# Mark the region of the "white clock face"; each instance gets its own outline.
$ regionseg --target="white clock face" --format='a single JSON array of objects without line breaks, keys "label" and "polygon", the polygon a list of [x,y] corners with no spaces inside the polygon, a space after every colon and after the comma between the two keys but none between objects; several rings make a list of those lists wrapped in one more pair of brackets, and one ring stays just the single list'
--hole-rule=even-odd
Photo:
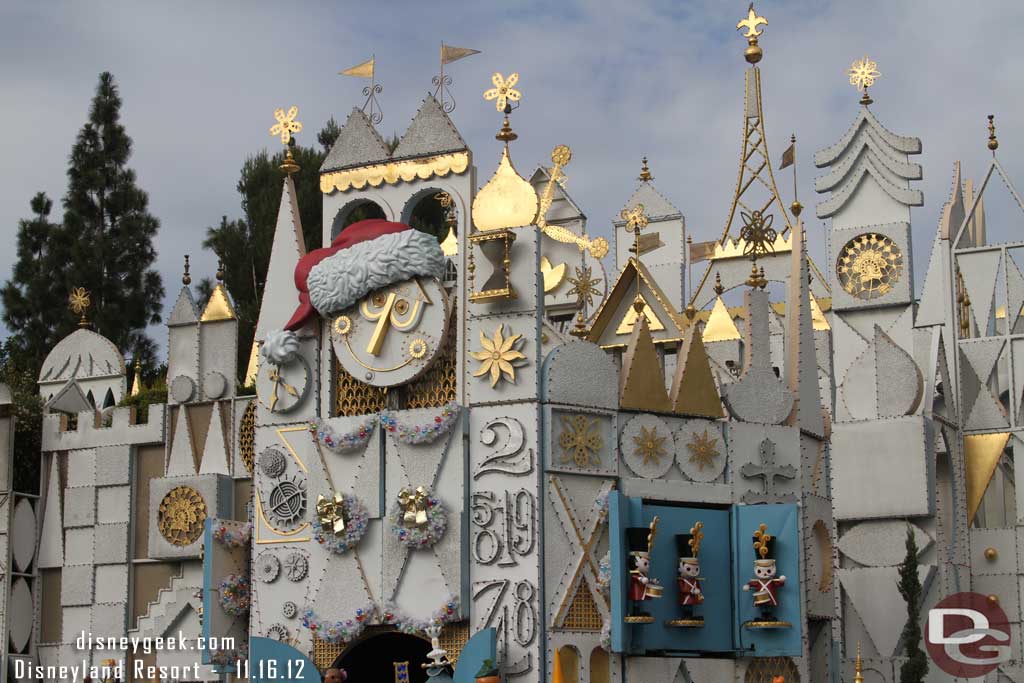
[{"label": "white clock face", "polygon": [[373,292],[331,319],[331,337],[336,356],[344,369],[355,378],[373,386],[384,387],[404,384],[421,375],[438,355],[445,337],[449,320],[450,304],[442,286],[433,278],[412,278]]},{"label": "white clock face", "polygon": [[263,359],[260,365],[256,380],[256,391],[258,400],[268,410],[275,413],[286,413],[298,407],[303,401],[311,386],[310,377],[311,373],[307,360],[302,356],[296,353],[291,360],[279,365]]}]

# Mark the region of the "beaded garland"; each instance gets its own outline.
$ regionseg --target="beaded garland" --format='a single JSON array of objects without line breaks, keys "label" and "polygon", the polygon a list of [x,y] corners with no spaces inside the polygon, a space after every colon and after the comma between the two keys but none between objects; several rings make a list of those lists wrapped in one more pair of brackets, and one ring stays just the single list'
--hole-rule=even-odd
[{"label": "beaded garland", "polygon": [[442,435],[448,432],[458,419],[461,407],[457,402],[451,401],[441,408],[441,412],[433,417],[433,419],[424,424],[416,425],[399,422],[392,411],[385,410],[380,412],[380,421],[383,428],[395,436],[399,442],[409,444],[416,444],[432,442]]},{"label": "beaded garland", "polygon": [[357,609],[353,617],[344,620],[332,622],[328,621],[321,621],[316,615],[313,609],[307,607],[303,613],[302,624],[309,629],[313,636],[322,641],[333,644],[345,644],[357,638],[363,631],[367,622],[377,613],[377,607],[371,602],[362,608]]},{"label": "beaded garland", "polygon": [[391,516],[392,520],[391,530],[400,543],[411,549],[419,549],[431,547],[443,537],[447,527],[447,514],[441,501],[432,495],[428,495],[426,504],[427,522],[423,527],[408,527],[403,524],[405,509],[398,503],[394,506]]},{"label": "beaded garland", "polygon": [[324,530],[318,516],[314,516],[312,523],[314,538],[323,546],[336,554],[344,554],[357,545],[366,532],[368,524],[368,511],[364,504],[355,495],[344,495],[344,518],[346,523],[343,535],[339,536],[328,530]]},{"label": "beaded garland", "polygon": [[377,418],[371,415],[363,419],[359,426],[340,435],[325,421],[318,418],[310,423],[310,430],[318,442],[333,453],[347,453],[357,450],[366,444],[372,434]]},{"label": "beaded garland", "polygon": [[235,664],[238,660],[245,659],[248,655],[248,651],[243,649],[217,649],[209,653],[209,660],[211,664],[223,666]]},{"label": "beaded garland", "polygon": [[597,580],[597,584],[601,594],[607,597],[609,594],[611,582],[611,567],[610,552],[606,552],[599,562],[599,570]]},{"label": "beaded garland", "polygon": [[233,548],[243,547],[248,545],[250,541],[253,528],[252,523],[250,522],[239,526],[228,526],[222,523],[215,528],[212,533],[215,540],[228,547]]},{"label": "beaded garland", "polygon": [[442,626],[458,619],[459,607],[459,599],[457,595],[450,594],[441,607],[434,611],[428,619],[416,619],[405,614],[392,604],[388,605],[383,615],[383,622],[395,626],[400,632],[412,635],[422,635],[430,626]]},{"label": "beaded garland", "polygon": [[245,615],[249,612],[251,596],[250,582],[248,578],[237,574],[229,574],[222,579],[219,586],[219,598],[221,607],[225,613],[236,617]]}]

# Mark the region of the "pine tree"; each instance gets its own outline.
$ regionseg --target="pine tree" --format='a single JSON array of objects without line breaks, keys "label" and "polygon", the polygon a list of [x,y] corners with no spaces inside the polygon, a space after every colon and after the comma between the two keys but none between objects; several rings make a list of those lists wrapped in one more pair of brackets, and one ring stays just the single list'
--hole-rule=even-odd
[{"label": "pine tree", "polygon": [[139,353],[146,364],[153,361],[154,344],[146,334],[147,325],[159,323],[164,291],[159,273],[152,268],[156,255],[152,242],[159,226],[158,220],[148,212],[148,196],[137,186],[135,172],[127,166],[133,144],[120,121],[121,99],[112,75],[105,71],[100,77],[87,122],[80,131],[71,152],[68,173],[69,186],[64,199],[64,238],[71,247],[64,287],[81,286],[90,291],[92,303],[88,316],[96,331],[106,336],[124,352]]},{"label": "pine tree", "polygon": [[928,669],[927,656],[921,648],[922,633],[920,623],[922,591],[918,570],[918,551],[913,527],[908,523],[906,545],[906,555],[899,567],[899,591],[906,603],[907,611],[907,620],[901,637],[904,645],[904,655],[907,659],[900,668],[900,683],[923,683]]},{"label": "pine tree", "polygon": [[4,308],[3,320],[12,333],[6,346],[5,360],[7,364],[14,363],[19,370],[30,372],[38,369],[50,348],[64,336],[73,330],[77,320],[67,309],[67,293],[70,288],[61,278],[68,257],[69,245],[63,234],[62,227],[49,219],[53,204],[45,193],[39,192],[30,201],[33,218],[20,221],[17,234],[16,260],[11,278],[4,286],[0,294]]}]

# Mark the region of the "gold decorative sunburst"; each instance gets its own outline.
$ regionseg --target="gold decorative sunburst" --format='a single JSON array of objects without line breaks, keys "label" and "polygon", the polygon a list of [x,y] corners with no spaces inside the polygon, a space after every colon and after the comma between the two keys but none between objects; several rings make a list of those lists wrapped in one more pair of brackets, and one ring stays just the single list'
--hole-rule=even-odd
[{"label": "gold decorative sunburst", "polygon": [[483,95],[484,99],[488,101],[495,100],[496,109],[500,112],[504,111],[509,101],[510,102],[520,101],[521,93],[513,87],[517,84],[519,77],[519,73],[512,73],[507,79],[499,72],[495,72],[492,76],[492,82],[495,87],[491,89],[486,90]]},{"label": "gold decorative sunburst", "polygon": [[710,437],[706,428],[701,435],[696,432],[691,432],[691,440],[687,444],[687,448],[690,452],[689,461],[697,465],[698,469],[703,472],[706,467],[711,468],[714,464],[714,459],[721,455],[717,447],[717,439]]},{"label": "gold decorative sunburst", "polygon": [[575,267],[576,278],[568,278],[568,280],[573,286],[568,293],[577,297],[577,305],[581,306],[584,300],[588,306],[593,306],[593,296],[598,293],[597,285],[601,283],[601,278],[592,278],[592,267],[589,266]]},{"label": "gold decorative sunburst", "polygon": [[279,136],[281,143],[285,145],[289,144],[293,133],[297,133],[302,131],[302,124],[295,119],[299,111],[297,106],[291,106],[286,113],[284,109],[279,108],[274,111],[274,116],[277,121],[275,125],[270,128],[270,135]]},{"label": "gold decorative sunburst", "polygon": [[195,542],[201,534],[207,513],[206,503],[198,491],[188,486],[178,486],[167,493],[161,501],[158,508],[158,528],[166,540],[175,546],[188,546]]},{"label": "gold decorative sunburst", "polygon": [[664,444],[667,438],[658,436],[657,427],[653,425],[649,430],[646,426],[641,425],[640,430],[640,434],[632,437],[635,445],[634,454],[641,457],[643,464],[648,464],[652,462],[656,464],[660,464],[660,459],[667,454]]},{"label": "gold decorative sunburst", "polygon": [[877,64],[866,56],[861,59],[854,61],[848,71],[849,79],[849,83],[862,92],[874,84],[876,79],[880,77],[881,73],[877,69]]},{"label": "gold decorative sunburst", "polygon": [[572,461],[579,467],[586,467],[591,464],[599,464],[598,452],[603,448],[603,440],[601,436],[596,430],[598,426],[598,420],[589,418],[583,415],[565,416],[561,418],[563,429],[559,437],[559,445],[563,449],[562,462],[566,463]]},{"label": "gold decorative sunburst", "polygon": [[480,362],[480,368],[472,375],[478,378],[489,373],[492,387],[496,386],[500,378],[515,384],[515,366],[512,364],[526,359],[525,355],[515,348],[523,335],[516,335],[504,336],[502,323],[495,331],[492,338],[488,338],[481,329],[480,335],[481,351],[471,351],[470,355]]},{"label": "gold decorative sunburst", "polygon": [[897,244],[884,235],[876,233],[865,233],[855,237],[845,244],[837,258],[836,267],[837,278],[843,289],[851,295],[864,300],[871,300],[879,298],[891,291],[902,275],[903,263],[903,256]]}]

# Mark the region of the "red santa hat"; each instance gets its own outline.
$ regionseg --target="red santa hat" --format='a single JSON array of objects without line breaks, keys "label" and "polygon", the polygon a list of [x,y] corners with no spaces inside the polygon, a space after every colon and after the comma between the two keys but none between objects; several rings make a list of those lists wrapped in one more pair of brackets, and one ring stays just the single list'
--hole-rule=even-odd
[{"label": "red santa hat", "polygon": [[296,267],[294,278],[300,304],[286,325],[286,330],[298,330],[317,313],[326,317],[350,306],[375,290],[415,277],[442,277],[445,269],[445,257],[436,238],[429,234],[416,230],[405,224],[378,219],[367,219],[353,224],[342,230],[329,247],[315,250],[301,258]]}]

